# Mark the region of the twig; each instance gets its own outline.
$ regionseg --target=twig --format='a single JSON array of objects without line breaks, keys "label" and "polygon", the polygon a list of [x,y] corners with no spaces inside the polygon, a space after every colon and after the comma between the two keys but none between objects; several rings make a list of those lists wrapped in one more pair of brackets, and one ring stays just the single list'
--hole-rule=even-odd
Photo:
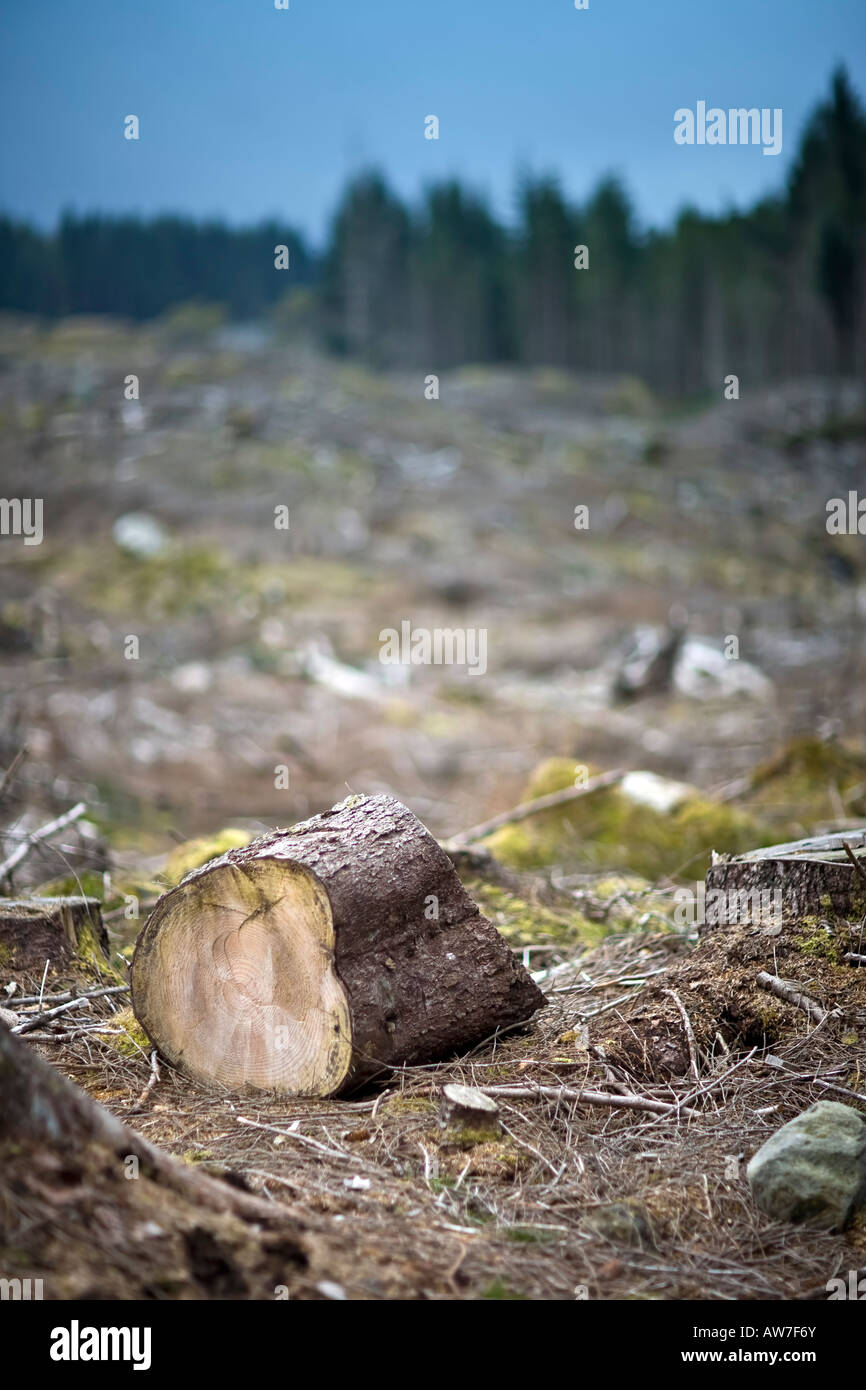
[{"label": "twig", "polygon": [[673,999],[681,1015],[689,1049],[691,1075],[695,1081],[699,1082],[699,1069],[696,1040],[690,1018],[678,994],[672,989],[664,989],[664,993]]},{"label": "twig", "polygon": [[460,848],[482,839],[498,828],[521,821],[543,811],[566,804],[621,781],[625,774],[621,769],[602,774],[588,781],[584,786],[567,788],[519,805],[511,810],[497,815],[454,836],[447,842],[450,847]]},{"label": "twig", "polygon": [[645,1110],[653,1113],[697,1118],[699,1112],[685,1108],[680,1105],[658,1101],[634,1094],[617,1095],[573,1089],[568,1087],[495,1085],[481,1088],[485,1094],[492,1096],[498,1095],[516,1099],[540,1098],[619,1108]]},{"label": "twig", "polygon": [[[341,1160],[359,1164],[359,1160],[353,1154],[346,1151],[329,1147],[310,1137],[293,1130],[287,1130],[239,1116],[236,1123],[275,1133],[287,1139],[296,1140],[332,1157]],[[360,1160],[360,1166],[371,1166]]]},{"label": "twig", "polygon": [[702,1087],[688,1094],[681,1103],[684,1105],[715,1090],[730,1078],[732,1074],[748,1064],[752,1059],[757,1051],[757,1047],[753,1047],[747,1055],[727,1070],[719,1077],[711,1081]]},{"label": "twig", "polygon": [[22,843],[0,865],[0,881],[7,877],[35,846],[81,817],[86,809],[85,803],[79,802],[68,811],[25,837]]},{"label": "twig", "polygon": [[149,1079],[137,1102],[138,1105],[143,1104],[152,1088],[157,1084],[160,1079],[160,1072],[158,1062],[158,1055],[155,1048],[151,1054],[150,1062],[151,1068]]},{"label": "twig", "polygon": [[10,1031],[16,1034],[25,1034],[40,1026],[44,1023],[73,1008],[82,1004],[89,1005],[89,1001],[79,996],[69,1001],[47,1011],[37,1014],[14,1027]]},{"label": "twig", "polygon": [[0,800],[14,779],[17,773],[27,756],[28,750],[25,744],[16,754],[7,768],[0,782]]},{"label": "twig", "polygon": [[825,1022],[829,1014],[816,1000],[798,988],[796,984],[789,983],[765,971],[760,971],[756,978],[759,986],[803,1011],[818,1024]]},{"label": "twig", "polygon": [[110,1036],[123,1036],[126,1030],[106,1028],[97,1024],[62,1032],[44,1033],[33,1032],[28,1034],[28,1042],[51,1043],[59,1043],[76,1040],[81,1037]]},{"label": "twig", "polygon": [[[68,991],[48,996],[49,1003],[56,1004],[69,1001],[74,998],[83,999],[91,999],[130,991],[130,985],[119,985],[117,986],[105,987],[84,991]],[[34,995],[30,996],[14,997],[9,1001],[9,1006],[19,1006],[37,1004],[41,1003],[40,996]]]},{"label": "twig", "polygon": [[858,876],[866,884],[866,870],[857,858],[848,842],[843,839],[841,843]]}]

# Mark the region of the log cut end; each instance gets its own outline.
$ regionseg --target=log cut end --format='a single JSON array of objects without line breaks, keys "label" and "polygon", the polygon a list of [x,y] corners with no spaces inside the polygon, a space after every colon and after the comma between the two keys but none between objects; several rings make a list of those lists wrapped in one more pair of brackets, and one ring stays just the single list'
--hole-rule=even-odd
[{"label": "log cut end", "polygon": [[266,1090],[313,1096],[327,1095],[338,1089],[349,1069],[352,1051],[347,996],[334,968],[334,932],[329,902],[322,887],[304,866],[284,861],[264,860],[242,864],[225,864],[180,886],[164,903],[163,915],[152,918],[134,969],[135,1011],[145,1030],[170,1062],[195,1076],[235,1089]]},{"label": "log cut end", "polygon": [[502,937],[468,897],[446,854],[409,810],[390,796],[356,797],[287,831],[275,831],[196,870],[160,900],[138,939],[131,975],[134,1012],[153,1043],[169,1062],[196,1079],[238,1090],[317,1096],[334,1094],[394,1066],[433,1061],[528,1020],[545,1000]]}]

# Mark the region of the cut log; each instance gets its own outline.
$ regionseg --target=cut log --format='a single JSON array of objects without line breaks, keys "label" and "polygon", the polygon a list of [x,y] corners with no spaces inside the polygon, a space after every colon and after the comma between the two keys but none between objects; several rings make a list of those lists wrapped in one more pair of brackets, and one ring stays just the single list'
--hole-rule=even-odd
[{"label": "cut log", "polygon": [[766,926],[781,911],[784,916],[794,918],[830,914],[846,918],[862,918],[866,912],[866,829],[858,829],[759,849],[736,857],[715,855],[706,876],[706,927],[739,923]]},{"label": "cut log", "polygon": [[458,1051],[528,1019],[545,1000],[501,936],[467,895],[444,851],[409,810],[391,796],[354,797],[288,831],[277,830],[198,869],[160,899],[139,937],[131,969],[133,1009],[148,1036],[167,1062],[192,1077],[236,1090],[324,1096],[337,1093],[395,1065],[427,1062]]},{"label": "cut log", "polygon": [[56,966],[82,954],[107,959],[109,945],[98,900],[86,897],[55,897],[57,898],[0,899],[0,968],[3,974],[24,974],[43,969],[47,958]]}]

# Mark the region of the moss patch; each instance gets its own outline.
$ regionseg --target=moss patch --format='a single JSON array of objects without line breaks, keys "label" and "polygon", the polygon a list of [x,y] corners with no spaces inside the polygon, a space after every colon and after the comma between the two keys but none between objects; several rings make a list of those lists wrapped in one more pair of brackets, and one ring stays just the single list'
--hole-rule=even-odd
[{"label": "moss patch", "polygon": [[750,789],[744,801],[750,810],[774,824],[778,831],[784,827],[786,838],[797,838],[814,826],[837,818],[840,798],[848,814],[857,815],[866,814],[866,755],[858,749],[837,741],[826,741],[813,737],[803,737],[791,741],[776,755],[758,766],[752,775]]},{"label": "moss patch", "polygon": [[[505,864],[522,870],[557,864],[567,869],[616,869],[634,872],[653,880],[663,876],[678,876],[689,880],[704,876],[712,850],[739,854],[765,841],[767,829],[748,811],[695,794],[669,814],[627,798],[618,787],[608,787],[573,802],[500,829],[487,839],[486,847]],[[526,801],[573,786],[576,764],[568,758],[547,759],[534,773],[525,792]]]},{"label": "moss patch", "polygon": [[591,920],[576,908],[553,908],[530,902],[514,893],[479,879],[466,880],[467,889],[480,908],[512,946],[551,945],[566,947],[577,944],[597,944],[609,929],[602,923]]},{"label": "moss patch", "polygon": [[167,856],[162,873],[165,880],[173,886],[180,882],[189,872],[200,867],[230,850],[246,846],[253,837],[251,833],[239,828],[228,827],[210,836],[201,837],[185,842]]},{"label": "moss patch", "polygon": [[151,1043],[135,1016],[131,1007],[127,1006],[112,1017],[108,1022],[109,1027],[123,1029],[123,1033],[100,1035],[105,1045],[126,1056],[133,1057],[149,1056],[152,1049]]}]

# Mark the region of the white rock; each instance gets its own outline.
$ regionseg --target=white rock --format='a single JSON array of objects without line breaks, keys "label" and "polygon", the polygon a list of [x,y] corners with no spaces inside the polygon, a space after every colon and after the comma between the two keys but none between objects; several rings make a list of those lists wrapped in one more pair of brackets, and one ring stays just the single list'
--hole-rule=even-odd
[{"label": "white rock", "polygon": [[126,513],[114,523],[112,534],[116,544],[122,549],[139,558],[151,558],[161,553],[168,545],[168,535],[165,529],[157,519],[146,513]]},{"label": "white rock", "polygon": [[685,801],[695,794],[695,788],[687,784],[664,777],[649,771],[636,770],[626,774],[620,785],[621,793],[635,803],[647,806],[663,814],[672,813]]}]

